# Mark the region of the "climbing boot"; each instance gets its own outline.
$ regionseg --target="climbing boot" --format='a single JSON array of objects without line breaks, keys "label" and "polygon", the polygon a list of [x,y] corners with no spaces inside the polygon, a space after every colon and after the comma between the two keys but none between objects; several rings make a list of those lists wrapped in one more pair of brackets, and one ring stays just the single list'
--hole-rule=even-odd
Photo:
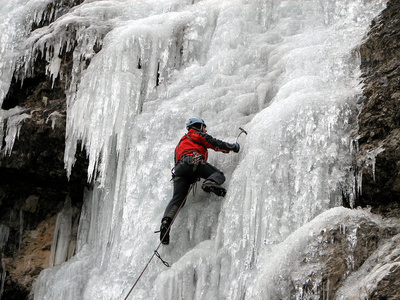
[{"label": "climbing boot", "polygon": [[169,236],[170,230],[171,218],[166,217],[162,219],[162,220],[160,228],[160,240],[162,244],[167,245],[169,244]]},{"label": "climbing boot", "polygon": [[222,187],[213,181],[211,180],[205,180],[202,185],[202,189],[206,192],[208,193],[212,192],[218,196],[220,196],[224,197],[226,194],[226,189]]}]

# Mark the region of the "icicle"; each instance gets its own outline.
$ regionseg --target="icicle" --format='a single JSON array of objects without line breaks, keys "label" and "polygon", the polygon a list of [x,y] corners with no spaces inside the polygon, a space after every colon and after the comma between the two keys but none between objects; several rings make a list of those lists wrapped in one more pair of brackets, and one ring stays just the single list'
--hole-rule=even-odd
[{"label": "icicle", "polygon": [[4,287],[6,276],[6,266],[4,262],[5,261],[1,259],[1,265],[0,282],[0,300],[1,300],[3,292],[4,292]]},{"label": "icicle", "polygon": [[1,300],[3,292],[4,292],[4,287],[6,275],[6,268],[4,260],[1,257],[2,252],[3,254],[3,249],[7,242],[9,237],[9,233],[10,231],[8,226],[1,224],[0,225],[0,259],[1,263],[0,272],[0,300]]},{"label": "icicle", "polygon": [[72,224],[72,214],[71,199],[67,195],[62,211],[58,214],[54,230],[50,253],[50,258],[49,265],[52,266],[58,265],[67,260],[71,238]]},{"label": "icicle", "polygon": [[357,185],[357,192],[360,194],[358,195],[362,195],[362,179],[363,175],[362,170],[361,170],[357,172],[357,181],[356,179]]},{"label": "icicle", "polygon": [[56,79],[59,75],[61,67],[61,59],[58,57],[54,57],[51,61],[49,65],[47,67],[47,72],[52,80],[52,88],[54,85],[54,83]]},{"label": "icicle", "polygon": [[350,274],[354,269],[355,263],[355,259],[354,254],[357,244],[358,241],[357,236],[358,229],[359,227],[357,223],[354,228],[350,228],[348,229],[352,229],[345,233],[345,234],[347,242],[348,240],[346,252],[348,253],[346,260],[347,270],[346,275]]},{"label": "icicle", "polygon": [[373,179],[375,182],[375,171],[376,157],[385,150],[382,146],[378,146],[380,147],[367,151],[366,158],[366,166],[370,166],[372,170],[373,175]]},{"label": "icicle", "polygon": [[51,125],[52,129],[54,129],[57,123],[57,121],[63,117],[64,116],[57,111],[55,111],[51,113],[46,120],[46,125],[50,119],[51,121]]},{"label": "icicle", "polygon": [[24,217],[23,210],[20,210],[19,213],[19,241],[18,248],[20,249],[22,242],[24,230]]},{"label": "icicle", "polygon": [[[0,12],[0,72],[1,76],[0,83],[0,107],[4,99],[10,86],[13,74],[18,73],[13,71],[20,65],[19,59],[24,57],[23,51],[26,49],[21,49],[21,43],[26,40],[31,31],[33,24],[40,24],[44,19],[43,10],[54,0],[24,1],[11,1],[3,0]],[[26,68],[20,75],[24,78],[28,73]]]},{"label": "icicle", "polygon": [[0,253],[8,240],[9,236],[9,227],[3,224],[0,224]]},{"label": "icicle", "polygon": [[[31,118],[31,116],[23,112],[27,110],[22,109],[17,106],[17,107],[11,109],[6,111],[0,109],[0,134],[0,138],[5,141],[5,146],[1,149],[1,153],[3,156],[11,154],[12,149],[15,141],[19,136],[20,129],[22,125],[25,120]],[[3,130],[1,130],[5,125],[6,129],[5,131],[6,133],[4,138],[4,135]]]},{"label": "icicle", "polygon": [[[104,181],[103,174],[106,174],[110,164],[110,155],[115,144],[118,154],[124,142],[124,135],[134,120],[134,116],[141,114],[145,103],[158,97],[158,86],[163,85],[173,70],[182,66],[182,58],[176,53],[181,51],[184,37],[182,33],[184,27],[190,19],[191,15],[185,14],[167,24],[162,23],[156,27],[134,22],[122,28],[117,28],[108,35],[102,50],[91,63],[85,72],[80,84],[88,88],[78,90],[75,97],[71,97],[68,103],[67,134],[65,160],[68,176],[74,162],[73,158],[75,154],[77,141],[82,140],[89,156],[88,181],[91,181],[94,174],[99,174],[102,185]],[[119,40],[120,48],[115,48],[114,44],[108,44],[111,39]],[[110,75],[106,77],[102,76],[105,68]],[[104,107],[107,107],[108,113],[104,115]]]}]

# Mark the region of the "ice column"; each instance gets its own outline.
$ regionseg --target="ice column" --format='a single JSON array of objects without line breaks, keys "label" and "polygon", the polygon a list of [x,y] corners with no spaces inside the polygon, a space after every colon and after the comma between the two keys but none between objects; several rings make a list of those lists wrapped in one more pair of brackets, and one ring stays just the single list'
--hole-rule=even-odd
[{"label": "ice column", "polygon": [[2,250],[5,245],[6,241],[7,242],[9,235],[9,227],[5,225],[1,224],[0,225],[0,251]]},{"label": "ice column", "polygon": [[[19,136],[20,129],[22,125],[25,120],[32,117],[24,112],[26,111],[18,107],[13,108],[9,110],[0,110],[0,140],[6,142],[0,153],[2,157],[3,156],[11,154],[12,149],[15,141]],[[5,128],[5,131],[2,129]]]},{"label": "ice column", "polygon": [[6,275],[6,269],[5,264],[2,260],[1,262],[1,267],[0,271],[1,269],[0,278],[0,300],[1,300],[3,292],[4,292],[4,286]]},{"label": "ice column", "polygon": [[[3,249],[8,239],[9,235],[9,227],[5,225],[1,224],[0,225],[0,256],[2,253]],[[4,262],[1,258],[1,256],[0,257],[0,263],[1,261],[0,272],[0,300],[1,300],[2,295],[4,290],[4,286],[6,275],[6,267]]]},{"label": "ice column", "polygon": [[74,243],[72,243],[71,235],[72,231],[72,215],[71,198],[67,197],[63,207],[62,211],[58,214],[54,230],[53,238],[51,247],[51,251],[49,265],[52,266],[60,264],[68,259],[68,254],[73,253],[74,249]]}]

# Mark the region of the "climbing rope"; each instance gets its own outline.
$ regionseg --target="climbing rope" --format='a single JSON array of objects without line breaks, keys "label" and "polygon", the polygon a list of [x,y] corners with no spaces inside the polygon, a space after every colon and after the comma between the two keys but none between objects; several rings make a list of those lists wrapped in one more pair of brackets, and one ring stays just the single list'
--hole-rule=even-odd
[{"label": "climbing rope", "polygon": [[129,296],[135,287],[142,276],[154,257],[155,256],[161,260],[163,264],[167,267],[170,267],[169,263],[162,259],[158,251],[164,239],[168,233],[178,214],[181,209],[186,201],[188,196],[189,196],[191,190],[193,190],[193,198],[195,195],[195,191],[197,186],[197,182],[196,182],[192,184],[191,185],[187,194],[174,216],[166,232],[160,241],[158,247],[154,250],[153,255],[152,255],[140,274],[129,291],[124,300],[127,300]]}]

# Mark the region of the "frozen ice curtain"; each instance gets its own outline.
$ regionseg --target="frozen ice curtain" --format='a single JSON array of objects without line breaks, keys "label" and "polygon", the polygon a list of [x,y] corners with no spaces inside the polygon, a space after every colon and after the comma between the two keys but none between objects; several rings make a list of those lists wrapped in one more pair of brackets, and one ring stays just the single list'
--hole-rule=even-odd
[{"label": "frozen ice curtain", "polygon": [[[185,132],[184,123],[191,115],[207,119],[209,134],[234,143],[239,126],[245,127],[249,134],[240,137],[241,151],[238,155],[210,153],[210,162],[224,171],[228,193],[222,201],[198,189],[195,199],[190,198],[175,222],[170,245],[161,249],[161,254],[173,267],[167,268],[161,263],[153,261],[129,299],[261,299],[260,295],[285,298],[285,291],[277,290],[286,284],[265,285],[262,278],[277,279],[272,274],[288,271],[292,264],[275,265],[270,261],[278,251],[287,251],[281,259],[295,260],[296,247],[278,247],[284,243],[295,243],[291,234],[318,216],[341,204],[341,191],[344,187],[352,200],[355,180],[348,173],[351,163],[349,134],[353,128],[355,97],[360,91],[358,76],[359,61],[354,51],[372,20],[384,6],[384,1],[343,1],[237,0],[223,1],[151,0],[87,1],[59,15],[48,25],[31,32],[31,18],[46,19],[45,9],[50,0],[2,0],[0,11],[0,99],[5,96],[15,69],[20,78],[29,77],[36,59],[41,55],[45,58],[47,73],[54,79],[62,76],[68,82],[65,166],[69,172],[74,164],[77,145],[84,147],[89,157],[88,179],[95,182],[94,189],[86,192],[76,243],[76,254],[67,261],[42,271],[35,285],[34,299],[123,299],[159,241],[154,233],[171,194],[170,171],[173,166],[173,151],[179,139]],[[72,74],[64,74],[59,54],[65,51],[72,53]],[[24,112],[15,110],[13,116],[17,130]],[[300,237],[306,239],[307,233],[300,230]]]}]

